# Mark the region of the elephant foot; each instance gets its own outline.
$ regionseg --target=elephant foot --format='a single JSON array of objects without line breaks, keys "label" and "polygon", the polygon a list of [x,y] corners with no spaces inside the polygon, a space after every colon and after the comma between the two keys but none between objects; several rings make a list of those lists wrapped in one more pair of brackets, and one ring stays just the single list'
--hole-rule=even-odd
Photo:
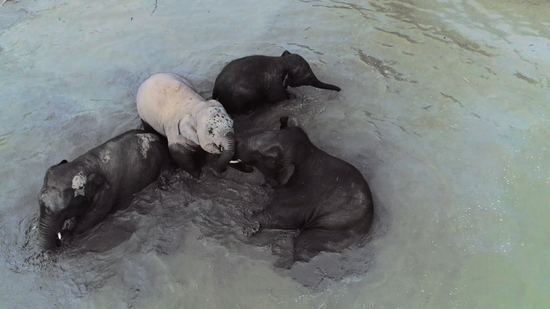
[{"label": "elephant foot", "polygon": [[194,171],[189,174],[195,179],[199,179],[201,175],[201,172],[199,171]]},{"label": "elephant foot", "polygon": [[264,187],[275,188],[281,185],[277,182],[277,181],[266,176],[265,179],[264,183],[261,185]]},{"label": "elephant foot", "polygon": [[185,179],[186,180],[195,179],[199,179],[201,175],[201,171],[199,170],[195,170],[191,171],[182,168],[177,171],[181,178]]},{"label": "elephant foot", "polygon": [[257,221],[252,222],[248,221],[244,226],[242,230],[243,234],[247,237],[249,237],[255,234],[256,233],[260,230],[260,223]]},{"label": "elephant foot", "polygon": [[281,257],[275,261],[274,265],[276,268],[285,269],[289,270],[293,265],[294,264],[294,260],[293,256],[289,256],[291,257]]}]

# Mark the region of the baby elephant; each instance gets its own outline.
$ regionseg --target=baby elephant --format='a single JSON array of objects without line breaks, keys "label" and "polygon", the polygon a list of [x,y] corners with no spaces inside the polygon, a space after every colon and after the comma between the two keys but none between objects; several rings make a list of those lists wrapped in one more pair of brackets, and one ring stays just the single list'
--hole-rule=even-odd
[{"label": "baby elephant", "polygon": [[250,56],[234,60],[225,66],[216,79],[212,97],[219,101],[230,114],[243,114],[252,112],[261,102],[275,103],[289,98],[286,90],[287,86],[294,87],[309,85],[317,88],[340,91],[339,87],[319,81],[304,58],[299,55],[284,51],[280,57],[274,57],[258,55]]},{"label": "baby elephant", "polygon": [[[167,137],[169,150],[175,162],[184,170],[196,178],[200,176],[201,169],[207,154],[220,155],[214,164],[213,169],[218,172],[223,172],[232,159],[235,151],[235,137],[233,127],[233,121],[219,102],[214,100],[206,101],[196,92],[188,81],[178,75],[169,73],[160,73],[151,76],[140,86],[137,96],[137,109],[146,129],[153,129],[157,132]],[[235,167],[243,171],[242,165],[236,165]]]},{"label": "baby elephant", "polygon": [[373,201],[369,187],[362,175],[354,166],[321,150],[311,143],[306,133],[300,128],[287,126],[288,117],[282,117],[280,130],[268,131],[237,141],[236,157],[244,163],[255,167],[266,176],[277,181],[280,185],[275,188],[271,201],[265,209],[253,214],[244,230],[245,234],[251,235],[261,228],[291,230],[300,229],[299,235],[294,239],[294,261],[307,261],[322,251],[339,251],[364,239],[370,229],[373,218]]},{"label": "baby elephant", "polygon": [[64,160],[60,163],[51,167],[47,170],[42,188],[38,196],[40,211],[40,218],[39,231],[41,243],[45,249],[54,249],[62,235],[68,232],[80,233],[90,229],[102,220],[112,209],[115,204],[141,190],[157,179],[163,170],[174,164],[171,160],[167,146],[162,142],[159,136],[140,130],[131,130],[110,140],[80,156],[70,163]]}]

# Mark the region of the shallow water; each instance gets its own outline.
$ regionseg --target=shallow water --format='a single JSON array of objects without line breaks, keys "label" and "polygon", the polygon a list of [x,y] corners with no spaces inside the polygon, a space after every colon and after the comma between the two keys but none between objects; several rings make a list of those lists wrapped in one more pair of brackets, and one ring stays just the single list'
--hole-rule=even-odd
[{"label": "shallow water", "polygon": [[[131,308],[441,308],[546,308],[550,298],[550,248],[547,223],[550,218],[550,157],[548,153],[550,78],[550,23],[546,18],[550,5],[543,1],[416,1],[248,1],[236,2],[142,1],[64,2],[62,1],[5,2],[0,8],[0,94],[3,111],[0,116],[0,186],[0,274],[2,307]],[[296,116],[316,146],[353,164],[364,174],[374,195],[377,218],[372,239],[365,247],[320,255],[307,264],[296,264],[290,269],[278,267],[287,263],[292,232],[265,232],[248,239],[241,234],[242,212],[261,206],[271,191],[257,173],[245,177],[235,171],[216,176],[208,169],[200,180],[189,180],[185,174],[174,174],[166,191],[153,184],[135,197],[130,205],[118,211],[59,253],[42,253],[37,242],[38,194],[46,169],[64,159],[72,159],[116,135],[140,125],[134,101],[138,86],[148,75],[159,72],[176,72],[186,77],[208,98],[216,76],[227,61],[250,54],[280,55],[286,49],[305,57],[321,81],[341,86],[340,93],[304,87],[292,89],[295,99],[258,112],[257,128],[275,128],[280,115]],[[241,119],[238,130],[250,123]]]}]

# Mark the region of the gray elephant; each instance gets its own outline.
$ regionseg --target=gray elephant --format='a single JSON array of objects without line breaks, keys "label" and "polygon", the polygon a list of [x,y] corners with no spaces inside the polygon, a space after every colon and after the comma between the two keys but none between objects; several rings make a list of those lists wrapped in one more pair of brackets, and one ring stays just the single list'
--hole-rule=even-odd
[{"label": "gray elephant", "polygon": [[250,56],[234,60],[227,64],[216,78],[213,93],[213,98],[219,101],[230,114],[243,114],[252,112],[258,105],[264,102],[273,103],[289,99],[286,89],[288,86],[295,87],[306,85],[310,85],[317,88],[340,91],[339,87],[319,81],[304,58],[297,54],[293,54],[285,50],[280,57],[275,57],[259,55]]},{"label": "gray elephant", "polygon": [[[171,73],[160,73],[151,76],[140,86],[137,96],[137,109],[146,130],[152,129],[167,138],[169,150],[174,161],[184,170],[196,178],[200,175],[201,169],[206,160],[207,155],[219,156],[211,166],[217,172],[224,172],[234,156],[235,146],[235,137],[233,127],[233,121],[219,102],[214,100],[205,101],[193,88],[189,82],[182,77]],[[251,170],[236,162],[233,167],[246,172]]]},{"label": "gray elephant", "polygon": [[59,243],[63,235],[68,235],[74,233],[81,233],[91,228],[104,219],[117,203],[141,190],[156,180],[163,170],[175,165],[171,160],[167,146],[161,140],[159,136],[140,130],[131,130],[110,140],[103,144],[83,154],[70,163],[64,160],[60,163],[51,167],[47,170],[42,188],[38,196],[40,211],[39,233],[42,246],[46,249],[54,249]]},{"label": "gray elephant", "polygon": [[258,232],[260,228],[267,229],[300,230],[294,241],[294,261],[307,261],[322,251],[339,251],[364,240],[371,227],[373,219],[373,200],[368,184],[360,172],[352,165],[321,150],[311,143],[307,135],[301,128],[288,126],[288,117],[282,117],[280,130],[267,131],[245,138],[238,138],[237,143],[236,157],[244,163],[255,167],[266,176],[277,181],[279,185],[275,187],[273,195],[266,208],[253,214],[249,219],[249,223],[243,230],[248,236]]}]

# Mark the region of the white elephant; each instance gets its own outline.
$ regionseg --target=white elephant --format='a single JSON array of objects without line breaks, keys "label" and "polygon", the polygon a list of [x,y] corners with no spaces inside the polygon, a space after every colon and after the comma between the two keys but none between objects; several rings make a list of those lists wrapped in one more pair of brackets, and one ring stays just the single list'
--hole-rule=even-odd
[{"label": "white elephant", "polygon": [[[167,137],[169,150],[172,157],[179,166],[194,177],[199,176],[207,154],[220,155],[211,168],[218,172],[224,172],[235,154],[235,137],[233,127],[233,121],[229,116],[224,108],[218,101],[212,100],[207,101],[197,93],[189,82],[180,76],[170,73],[161,73],[150,76],[140,87],[137,96],[137,109],[146,129],[153,129],[157,132]],[[250,168],[242,168],[239,164],[238,169],[249,172]]]}]

